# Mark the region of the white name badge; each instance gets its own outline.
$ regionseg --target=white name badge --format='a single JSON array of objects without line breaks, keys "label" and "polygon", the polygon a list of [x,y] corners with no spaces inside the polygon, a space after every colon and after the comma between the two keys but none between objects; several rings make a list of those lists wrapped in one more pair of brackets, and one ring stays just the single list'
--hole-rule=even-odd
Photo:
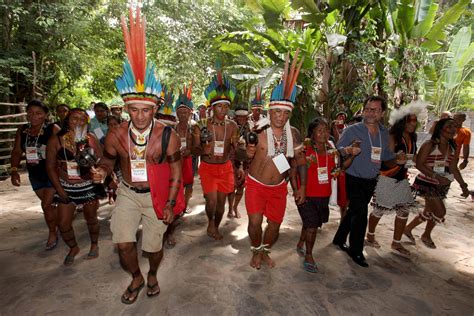
[{"label": "white name badge", "polygon": [[320,167],[318,169],[317,167],[318,181],[321,184],[325,184],[329,183],[328,167]]},{"label": "white name badge", "polygon": [[73,180],[77,180],[81,179],[80,170],[79,165],[74,161],[67,161],[67,170],[68,178]]},{"label": "white name badge", "polygon": [[405,168],[411,168],[415,167],[415,162],[413,161],[414,155],[415,154],[406,154],[407,160],[405,166]]},{"label": "white name badge", "polygon": [[97,127],[99,128],[95,128],[94,131],[94,133],[99,140],[103,138],[105,136],[101,128]]},{"label": "white name badge", "polygon": [[224,141],[215,141],[214,144],[214,156],[218,156],[220,157],[224,155]]},{"label": "white name badge", "polygon": [[381,159],[381,147],[372,147],[371,150],[371,158],[372,162],[376,163],[380,163]]},{"label": "white name badge", "polygon": [[291,168],[284,154],[280,154],[271,159],[275,165],[280,173],[281,174],[282,174]]},{"label": "white name badge", "polygon": [[131,160],[131,174],[132,182],[144,182],[148,181],[147,179],[146,160]]},{"label": "white name badge", "polygon": [[434,172],[440,174],[444,174],[445,172],[445,162],[444,160],[440,161],[439,160],[435,160],[434,162],[433,169]]},{"label": "white name badge", "polygon": [[36,147],[26,147],[25,153],[26,155],[27,163],[32,164],[38,164],[39,162],[39,160],[38,151]]},{"label": "white name badge", "polygon": [[180,149],[182,150],[186,149],[187,145],[186,138],[184,137],[182,138],[180,138],[181,144],[181,145]]}]

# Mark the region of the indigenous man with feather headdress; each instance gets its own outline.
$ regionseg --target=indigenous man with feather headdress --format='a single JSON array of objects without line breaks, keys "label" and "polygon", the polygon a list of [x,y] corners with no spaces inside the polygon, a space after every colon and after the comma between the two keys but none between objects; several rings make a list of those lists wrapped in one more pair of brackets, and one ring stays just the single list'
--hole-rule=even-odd
[{"label": "indigenous man with feather headdress", "polygon": [[[200,156],[201,160],[199,168],[199,173],[204,196],[206,203],[205,209],[209,220],[207,231],[208,236],[220,241],[223,237],[218,228],[224,214],[226,198],[229,193],[233,192],[234,188],[234,174],[232,163],[229,158],[231,151],[235,150],[238,143],[239,135],[239,130],[236,123],[225,118],[236,94],[236,89],[227,76],[223,74],[219,64],[216,74],[205,91],[205,95],[213,113],[211,118],[202,120],[193,128],[193,153]],[[238,178],[243,177],[243,169],[240,168]]]},{"label": "indigenous man with feather headdress", "polygon": [[[252,159],[250,163],[249,173],[246,179],[246,194],[245,201],[249,220],[248,229],[253,255],[249,265],[259,270],[262,260],[270,267],[276,265],[269,255],[270,251],[278,236],[280,226],[283,220],[286,206],[287,184],[285,180],[291,163],[297,167],[301,184],[300,189],[294,192],[295,200],[297,204],[303,203],[305,199],[306,175],[307,177],[306,160],[303,150],[303,146],[299,132],[289,125],[289,118],[294,106],[296,98],[296,82],[302,61],[297,65],[298,50],[290,67],[288,54],[286,58],[284,73],[281,81],[272,91],[268,114],[270,127],[259,134],[257,144],[248,143],[246,150],[248,158]],[[268,226],[262,235],[262,228],[263,216],[267,217]]]},{"label": "indigenous man with feather headdress", "polygon": [[95,182],[102,182],[106,176],[111,174],[116,160],[119,160],[123,180],[118,188],[116,204],[111,221],[112,241],[118,245],[119,255],[122,265],[132,276],[132,280],[120,299],[125,304],[131,304],[136,301],[139,293],[146,283],[139,266],[136,245],[136,233],[140,224],[142,225],[142,250],[148,254],[149,268],[146,280],[147,284],[147,296],[154,296],[160,293],[157,277],[157,270],[163,257],[163,237],[168,224],[172,222],[175,215],[184,209],[181,164],[181,158],[178,135],[172,128],[154,119],[162,90],[162,86],[155,76],[155,65],[146,59],[145,40],[145,21],[140,14],[140,8],[137,7],[135,18],[130,7],[130,32],[128,29],[124,17],[122,17],[122,27],[126,46],[127,58],[124,64],[124,74],[116,80],[116,85],[128,110],[131,120],[110,131],[105,140],[104,156],[94,173],[93,178]]}]

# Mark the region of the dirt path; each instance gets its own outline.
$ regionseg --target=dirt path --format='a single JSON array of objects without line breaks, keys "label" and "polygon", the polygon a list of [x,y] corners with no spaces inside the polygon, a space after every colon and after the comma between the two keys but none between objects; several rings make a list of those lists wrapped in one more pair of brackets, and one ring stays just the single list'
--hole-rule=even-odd
[{"label": "dirt path", "polygon": [[[435,228],[434,239],[438,246],[436,250],[427,249],[420,241],[416,246],[406,246],[413,253],[410,260],[397,257],[390,252],[390,243],[393,231],[393,217],[382,218],[377,230],[377,238],[382,245],[381,249],[366,248],[367,259],[370,265],[368,269],[357,266],[331,244],[339,219],[338,211],[332,210],[329,223],[319,232],[315,252],[320,272],[314,275],[303,271],[301,259],[294,250],[299,234],[301,222],[293,202],[289,203],[279,239],[272,253],[278,266],[272,270],[265,267],[259,271],[253,270],[248,264],[250,257],[249,242],[246,231],[247,218],[223,220],[224,240],[215,242],[205,235],[206,219],[199,180],[196,179],[194,195],[191,201],[192,213],[186,216],[177,230],[176,238],[178,243],[174,249],[165,251],[165,258],[158,272],[162,292],[158,297],[149,299],[142,290],[138,301],[133,306],[124,306],[119,299],[129,282],[129,277],[121,268],[111,240],[109,223],[112,206],[100,207],[99,213],[101,228],[99,259],[90,261],[82,260],[88,249],[88,233],[81,213],[76,218],[74,224],[81,252],[72,267],[63,267],[62,262],[68,247],[61,241],[56,249],[50,252],[43,251],[47,232],[37,199],[27,182],[20,188],[11,187],[9,180],[0,183],[0,259],[1,275],[0,315],[42,315],[46,314],[93,315],[140,314],[161,315],[316,315],[378,314],[437,315],[472,315],[474,311],[474,238],[474,201],[459,198],[460,188],[454,183],[447,200],[448,212],[446,223]],[[463,173],[466,180],[474,190],[474,162]],[[146,273],[148,266],[146,258],[141,257],[141,267]],[[421,226],[414,231],[417,238],[421,232]],[[239,210],[245,215],[243,200]]]}]

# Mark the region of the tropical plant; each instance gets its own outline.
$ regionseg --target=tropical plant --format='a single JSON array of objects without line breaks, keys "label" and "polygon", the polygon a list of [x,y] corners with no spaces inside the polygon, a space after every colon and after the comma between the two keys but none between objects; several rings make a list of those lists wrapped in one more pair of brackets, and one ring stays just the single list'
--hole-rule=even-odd
[{"label": "tropical plant", "polygon": [[453,38],[447,52],[433,53],[430,56],[431,63],[425,67],[425,72],[427,79],[425,82],[425,98],[432,103],[437,114],[443,111],[454,110],[458,107],[461,96],[462,89],[466,86],[471,87],[473,83],[471,81],[474,67],[473,63],[474,53],[474,44],[472,41],[472,32],[470,27],[462,27]]}]

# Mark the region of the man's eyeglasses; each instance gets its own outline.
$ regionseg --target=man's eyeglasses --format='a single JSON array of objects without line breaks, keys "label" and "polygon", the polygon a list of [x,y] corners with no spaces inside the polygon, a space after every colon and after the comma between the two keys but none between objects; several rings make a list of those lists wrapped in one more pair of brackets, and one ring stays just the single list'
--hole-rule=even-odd
[{"label": "man's eyeglasses", "polygon": [[364,112],[371,113],[379,113],[381,112],[380,109],[374,108],[369,108],[367,107],[363,109]]}]

